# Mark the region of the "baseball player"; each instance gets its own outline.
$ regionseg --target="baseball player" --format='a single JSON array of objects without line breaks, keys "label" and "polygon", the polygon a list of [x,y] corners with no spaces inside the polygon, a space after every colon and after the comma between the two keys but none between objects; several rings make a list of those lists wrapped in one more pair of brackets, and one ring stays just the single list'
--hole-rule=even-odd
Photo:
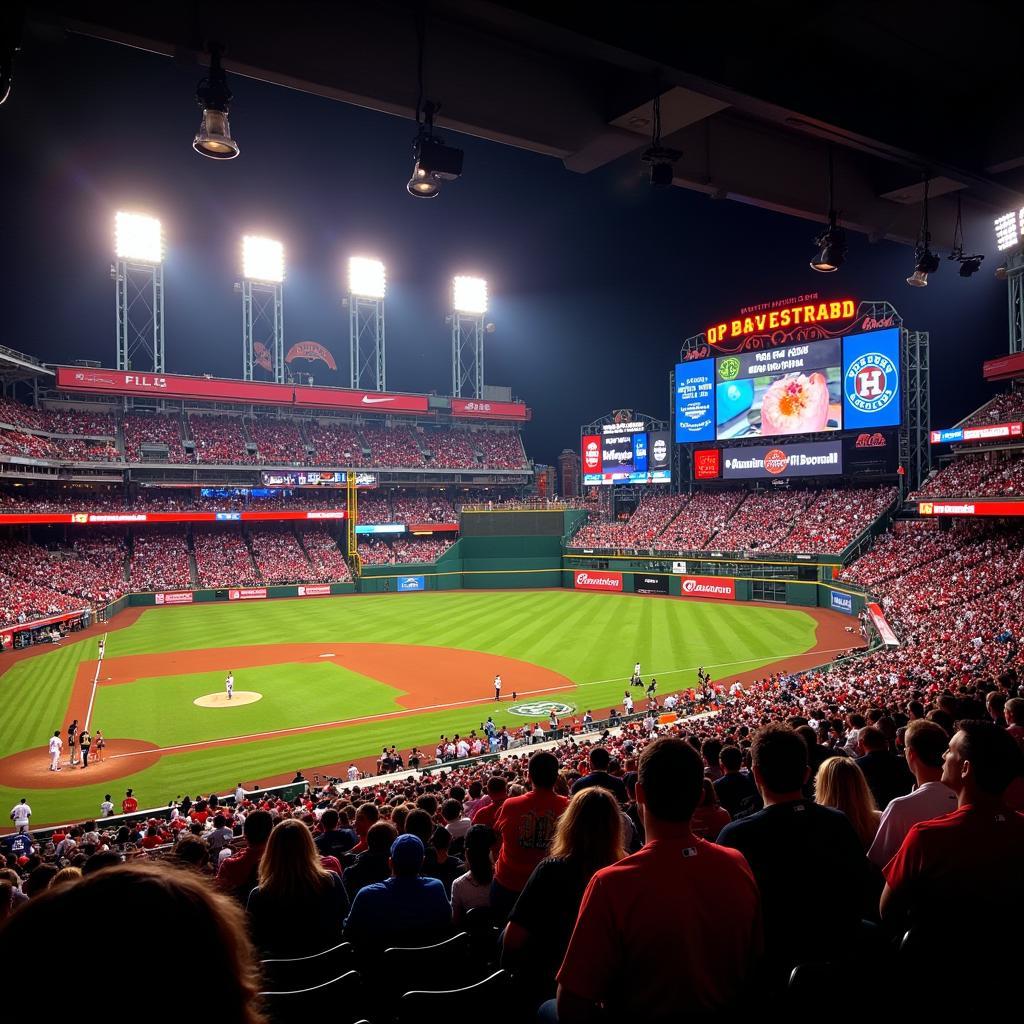
[{"label": "baseball player", "polygon": [[230,701],[232,697],[234,685],[234,676],[230,669],[226,678],[225,683],[227,698]]},{"label": "baseball player", "polygon": [[499,673],[494,676],[494,700],[500,702],[501,698],[502,681]]},{"label": "baseball player", "polygon": [[63,746],[63,743],[60,737],[60,731],[56,730],[51,738],[49,742],[50,766],[49,770],[54,771],[60,771],[61,769],[59,762],[60,757]]}]

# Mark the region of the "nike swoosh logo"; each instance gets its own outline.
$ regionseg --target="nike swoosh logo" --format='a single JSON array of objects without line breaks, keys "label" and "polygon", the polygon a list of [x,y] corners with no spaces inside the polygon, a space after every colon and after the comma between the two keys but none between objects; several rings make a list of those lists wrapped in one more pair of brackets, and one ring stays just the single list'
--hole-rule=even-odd
[{"label": "nike swoosh logo", "polygon": [[389,402],[395,400],[391,397],[372,398],[364,395],[361,400],[363,404],[378,404],[384,402]]}]

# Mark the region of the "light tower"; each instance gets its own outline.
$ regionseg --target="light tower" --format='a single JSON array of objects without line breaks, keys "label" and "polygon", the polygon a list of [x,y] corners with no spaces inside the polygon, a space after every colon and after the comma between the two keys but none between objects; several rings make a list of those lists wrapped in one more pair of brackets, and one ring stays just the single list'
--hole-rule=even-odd
[{"label": "light tower", "polygon": [[[246,234],[242,241],[242,257],[243,279],[241,283],[243,314],[243,380],[253,380],[255,366],[260,365],[272,373],[275,383],[285,382],[283,308],[283,282],[285,269],[283,245],[280,241]],[[266,352],[256,352],[256,345],[263,345]]]},{"label": "light tower", "polygon": [[110,268],[116,286],[117,368],[121,371],[136,370],[161,374],[165,371],[164,332],[163,236],[160,221],[147,215],[120,211],[115,216],[115,249],[116,263]]},{"label": "light tower", "polygon": [[484,377],[484,362],[483,339],[485,327],[484,320],[488,304],[488,292],[486,279],[460,275],[453,278],[451,323],[452,329],[452,396],[457,397],[471,396],[478,399],[483,397]]},{"label": "light tower", "polygon": [[384,264],[378,259],[354,256],[348,260],[348,303],[350,318],[350,386],[355,389],[386,391],[386,365],[384,302],[386,287],[386,274]]}]

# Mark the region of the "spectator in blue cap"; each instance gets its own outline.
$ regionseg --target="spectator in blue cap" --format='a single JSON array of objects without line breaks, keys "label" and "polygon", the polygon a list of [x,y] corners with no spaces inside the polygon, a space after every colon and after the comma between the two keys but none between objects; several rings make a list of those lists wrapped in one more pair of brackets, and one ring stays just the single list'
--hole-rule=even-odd
[{"label": "spectator in blue cap", "polygon": [[390,849],[391,878],[366,886],[358,891],[345,924],[345,937],[359,946],[361,952],[395,946],[418,946],[431,944],[447,937],[451,929],[451,906],[441,881],[420,876],[425,857],[425,847],[420,837],[405,833],[396,839]]}]

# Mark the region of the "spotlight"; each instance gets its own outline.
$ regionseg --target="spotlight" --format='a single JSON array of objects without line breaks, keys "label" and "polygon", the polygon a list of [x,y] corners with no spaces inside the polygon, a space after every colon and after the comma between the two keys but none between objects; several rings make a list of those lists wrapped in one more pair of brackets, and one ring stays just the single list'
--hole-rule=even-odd
[{"label": "spotlight", "polygon": [[928,275],[937,271],[940,263],[938,256],[934,254],[926,247],[918,247],[915,251],[915,269],[913,274],[905,279],[908,284],[915,287],[926,287],[928,283]]},{"label": "spotlight", "polygon": [[245,235],[242,240],[243,260],[243,277],[248,280],[271,284],[278,284],[284,281],[285,269],[283,245],[280,241],[259,236]]},{"label": "spotlight", "polygon": [[683,155],[680,151],[669,149],[659,146],[652,146],[645,151],[642,158],[644,162],[650,164],[650,182],[652,186],[663,187],[671,186],[674,174],[673,163]]},{"label": "spotlight", "polygon": [[488,289],[486,280],[478,277],[463,275],[456,275],[453,279],[453,309],[457,312],[483,316],[488,310]]},{"label": "spotlight", "polygon": [[218,160],[228,160],[239,156],[239,146],[231,137],[228,113],[232,95],[226,81],[226,76],[221,66],[220,59],[222,48],[220,44],[212,44],[210,48],[210,63],[208,76],[199,82],[196,94],[197,101],[203,112],[200,128],[193,141],[193,149],[201,155]]},{"label": "spotlight", "polygon": [[407,191],[415,197],[432,198],[439,194],[442,181],[456,181],[462,174],[464,154],[462,150],[447,146],[433,131],[433,118],[438,106],[428,101],[424,106],[425,123],[421,124],[414,144],[415,163],[412,176],[407,184]]},{"label": "spotlight", "polygon": [[383,299],[386,291],[386,275],[384,263],[377,259],[362,257],[350,257],[348,265],[348,277],[349,291],[352,295],[365,298]]},{"label": "spotlight", "polygon": [[115,217],[115,254],[118,259],[156,265],[162,263],[163,253],[163,240],[161,223],[158,219],[142,214],[119,211]]},{"label": "spotlight", "polygon": [[810,267],[819,272],[835,272],[845,261],[847,252],[846,231],[836,225],[836,215],[833,210],[830,215],[828,228],[813,242],[820,252],[811,260]]},{"label": "spotlight", "polygon": [[966,256],[960,255],[958,258],[960,264],[959,271],[959,275],[964,278],[968,278],[980,270],[981,263],[985,256],[979,255]]}]

